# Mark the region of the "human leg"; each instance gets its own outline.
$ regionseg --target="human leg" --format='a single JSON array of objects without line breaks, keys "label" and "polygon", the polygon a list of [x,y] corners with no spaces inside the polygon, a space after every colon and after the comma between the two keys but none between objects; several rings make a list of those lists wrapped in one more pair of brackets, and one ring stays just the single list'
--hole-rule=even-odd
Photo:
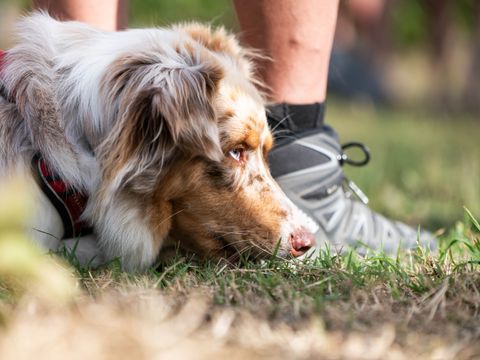
[{"label": "human leg", "polygon": [[126,28],[127,26],[127,0],[60,0],[56,1],[48,0],[33,0],[35,8],[47,10],[51,15],[63,20],[76,20],[81,21],[105,30],[113,31]]},{"label": "human leg", "polygon": [[319,1],[315,0],[235,0],[235,5],[242,30],[242,38],[248,45],[261,50],[273,60],[260,62],[260,73],[263,79],[270,87],[269,100],[275,103],[305,104],[325,101],[328,70],[328,66],[335,28],[338,5],[338,0]]},{"label": "human leg", "polygon": [[[277,144],[268,158],[272,174],[290,199],[311,218],[313,231],[319,243],[327,242],[341,246],[359,241],[375,248],[383,248],[389,252],[394,252],[398,246],[413,247],[417,244],[417,231],[401,223],[389,220],[366,207],[368,200],[352,182],[345,178],[342,168],[349,160],[335,133],[323,124],[323,103],[325,99],[329,62],[339,1],[293,0],[234,0],[245,43],[272,58],[272,62],[261,60],[259,64],[259,73],[269,89],[269,122],[274,132]],[[432,237],[423,232],[419,240],[426,245],[433,246]],[[356,200],[354,193],[365,203]]]},{"label": "human leg", "polygon": [[328,67],[335,29],[339,1],[295,0],[234,0],[237,16],[242,30],[241,34],[243,42],[250,47],[261,50],[268,58],[258,60],[258,74],[267,86],[268,99],[271,104],[269,108],[269,120],[271,127],[275,129],[277,142],[292,136],[292,132],[302,132],[315,128],[319,129],[323,127],[324,105],[326,95]]}]

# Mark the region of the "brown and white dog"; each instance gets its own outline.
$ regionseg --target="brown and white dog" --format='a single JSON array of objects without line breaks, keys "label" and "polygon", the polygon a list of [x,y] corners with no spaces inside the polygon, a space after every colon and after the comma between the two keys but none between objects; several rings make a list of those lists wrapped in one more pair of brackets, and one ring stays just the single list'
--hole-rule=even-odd
[{"label": "brown and white dog", "polygon": [[[197,24],[178,25],[170,28],[140,29],[118,32],[104,32],[78,22],[59,22],[42,13],[36,13],[18,22],[18,44],[6,53],[2,61],[0,76],[0,175],[19,175],[32,179],[31,160],[40,154],[44,166],[50,168],[74,189],[89,195],[82,219],[93,225],[94,234],[79,239],[77,252],[84,261],[93,256],[104,261],[119,257],[127,270],[135,270],[151,265],[165,244],[176,243],[203,256],[230,256],[247,251],[255,256],[273,253],[277,247],[280,256],[300,255],[313,245],[313,238],[307,230],[304,217],[286,197],[270,175],[266,159],[272,144],[272,136],[266,121],[264,102],[255,85],[249,53],[240,47],[235,38],[221,29],[216,30]],[[43,247],[55,250],[62,244],[66,233],[61,217],[39,186],[34,185],[37,208],[31,226],[34,240]],[[72,238],[64,243],[72,245]]]}]

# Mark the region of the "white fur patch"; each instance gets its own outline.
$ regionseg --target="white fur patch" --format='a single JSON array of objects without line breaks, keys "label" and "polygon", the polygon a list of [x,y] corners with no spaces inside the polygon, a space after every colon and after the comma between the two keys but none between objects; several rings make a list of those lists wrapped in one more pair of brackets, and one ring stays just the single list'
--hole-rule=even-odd
[{"label": "white fur patch", "polygon": [[98,236],[100,246],[105,253],[106,260],[109,261],[118,258],[121,260],[123,268],[131,271],[151,265],[158,255],[161,245],[160,243],[155,243],[151,229],[151,225],[138,208],[128,201],[121,201],[118,199],[114,199],[103,207],[96,209],[94,221]]}]

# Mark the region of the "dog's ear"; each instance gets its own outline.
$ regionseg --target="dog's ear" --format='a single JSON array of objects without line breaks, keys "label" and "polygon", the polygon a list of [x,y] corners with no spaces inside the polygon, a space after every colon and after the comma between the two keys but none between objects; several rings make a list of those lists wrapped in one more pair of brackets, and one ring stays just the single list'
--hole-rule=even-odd
[{"label": "dog's ear", "polygon": [[220,160],[223,155],[221,150],[214,104],[214,99],[218,85],[223,76],[223,70],[220,64],[206,49],[190,46],[182,46],[169,53],[162,52],[132,55],[119,61],[113,68],[103,86],[112,102],[118,106],[119,117],[105,147],[109,153],[104,155],[118,165],[129,162],[130,176],[139,174],[143,178],[148,176],[149,170],[158,171],[169,159],[174,152],[180,152],[189,156],[203,156],[212,160]]},{"label": "dog's ear", "polygon": [[204,156],[213,160],[219,160],[222,154],[220,146],[217,121],[213,104],[213,98],[219,82],[223,75],[221,68],[212,61],[186,58],[185,66],[162,69],[162,73],[150,74],[156,78],[139,90],[128,112],[129,120],[132,125],[136,124],[132,130],[141,147],[149,146],[162,133],[169,138],[164,140],[169,141],[181,150],[191,154]]}]

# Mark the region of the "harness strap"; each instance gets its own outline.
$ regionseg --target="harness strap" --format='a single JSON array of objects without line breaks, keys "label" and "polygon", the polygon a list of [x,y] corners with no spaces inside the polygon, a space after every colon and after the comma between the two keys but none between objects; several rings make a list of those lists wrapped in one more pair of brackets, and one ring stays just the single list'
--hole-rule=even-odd
[{"label": "harness strap", "polygon": [[1,96],[6,99],[7,99],[7,92],[1,80],[2,78],[1,74],[2,74],[4,63],[4,59],[6,54],[7,53],[1,50],[0,51],[0,96]]},{"label": "harness strap", "polygon": [[0,50],[0,71],[2,70],[4,58],[6,54],[6,52],[2,50]]},{"label": "harness strap", "polygon": [[87,235],[92,233],[92,227],[80,218],[85,209],[88,199],[86,195],[71,187],[67,184],[54,172],[49,167],[41,155],[37,153],[32,160],[32,168],[34,177],[44,194],[46,195],[61,217],[64,227],[64,239],[72,238]]}]

